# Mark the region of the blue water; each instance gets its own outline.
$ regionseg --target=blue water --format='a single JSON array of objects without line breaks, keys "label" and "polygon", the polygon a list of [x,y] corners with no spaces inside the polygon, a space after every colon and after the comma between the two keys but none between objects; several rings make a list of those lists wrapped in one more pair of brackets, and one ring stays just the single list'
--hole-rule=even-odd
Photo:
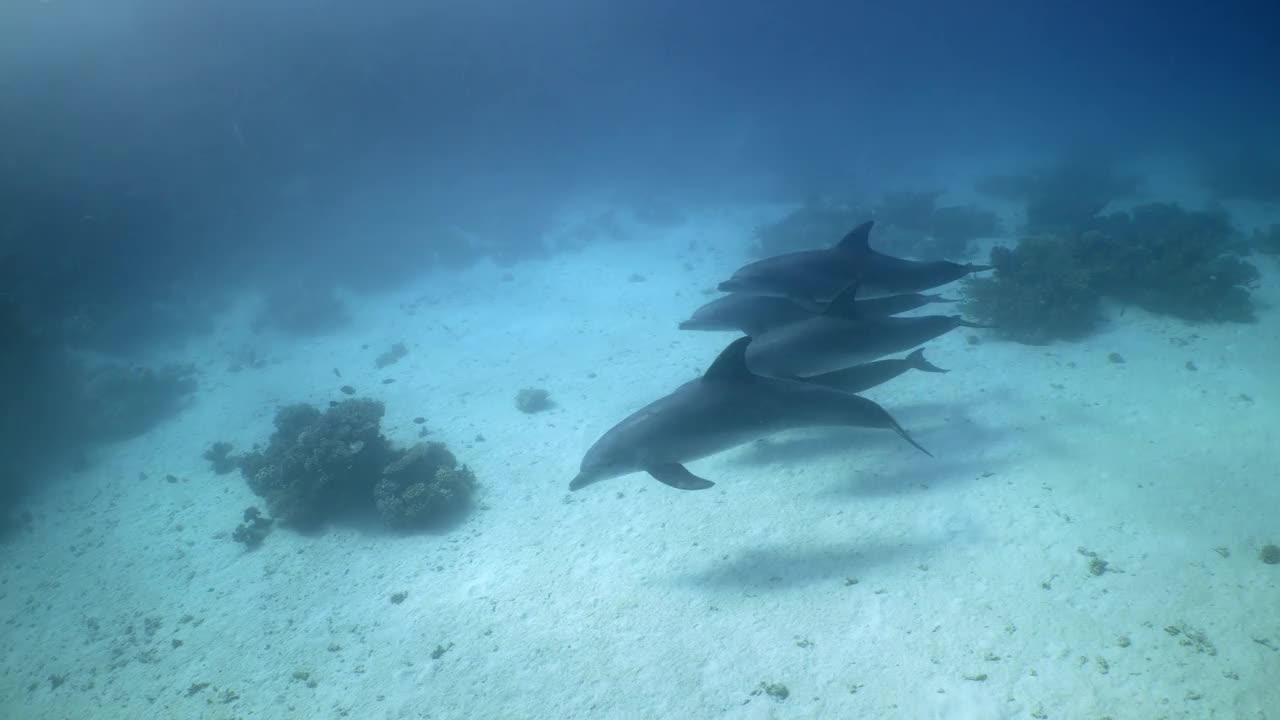
[{"label": "blue water", "polygon": [[[1275,11],[1260,3],[735,3],[169,2],[10,2],[0,12],[0,456],[0,716],[8,718],[658,718],[1280,718],[1280,496],[1274,471],[1280,412],[1280,152]],[[872,247],[898,257],[997,266],[926,290],[963,303],[927,306],[911,314],[960,314],[996,328],[959,328],[917,345],[946,373],[914,371],[865,391],[935,457],[929,459],[887,430],[813,427],[764,434],[679,461],[715,487],[689,493],[658,483],[640,460],[593,486],[568,491],[590,446],[623,419],[702,374],[737,334],[677,329],[737,268],[766,256],[833,246],[853,225],[873,218]],[[725,436],[725,416],[680,425],[680,440]],[[845,318],[830,319],[834,335],[882,332]]]}]

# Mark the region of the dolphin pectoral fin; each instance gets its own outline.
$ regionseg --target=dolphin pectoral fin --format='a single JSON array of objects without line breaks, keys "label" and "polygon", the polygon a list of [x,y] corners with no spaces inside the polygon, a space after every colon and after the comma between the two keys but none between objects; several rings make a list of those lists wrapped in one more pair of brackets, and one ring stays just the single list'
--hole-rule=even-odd
[{"label": "dolphin pectoral fin", "polygon": [[934,457],[932,453],[920,444],[904,429],[899,426],[894,429],[904,440],[921,452],[931,458]]},{"label": "dolphin pectoral fin", "polygon": [[893,418],[886,413],[885,415],[888,421],[888,427],[901,437],[904,440],[921,452],[932,458],[933,454],[921,445]]},{"label": "dolphin pectoral fin", "polygon": [[714,482],[695,476],[686,468],[682,465],[677,463],[669,463],[650,467],[645,469],[650,475],[662,483],[674,488],[684,490],[696,490],[707,489],[714,486]]}]

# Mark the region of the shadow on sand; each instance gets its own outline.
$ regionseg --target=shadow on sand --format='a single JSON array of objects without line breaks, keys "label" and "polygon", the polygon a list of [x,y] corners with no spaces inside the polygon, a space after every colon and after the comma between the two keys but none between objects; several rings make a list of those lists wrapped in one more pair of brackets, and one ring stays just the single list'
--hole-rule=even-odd
[{"label": "shadow on sand", "polygon": [[715,560],[702,572],[675,578],[677,583],[717,591],[741,592],[751,594],[801,588],[817,583],[843,582],[845,578],[858,577],[879,566],[905,562],[927,554],[936,543],[899,542],[895,543],[872,541],[867,543],[813,547],[778,546],[746,549],[727,560]]}]

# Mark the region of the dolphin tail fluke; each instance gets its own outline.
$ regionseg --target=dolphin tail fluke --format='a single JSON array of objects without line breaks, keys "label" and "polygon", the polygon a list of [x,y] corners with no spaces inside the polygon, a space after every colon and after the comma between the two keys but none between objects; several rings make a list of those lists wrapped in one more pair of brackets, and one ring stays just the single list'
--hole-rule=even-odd
[{"label": "dolphin tail fluke", "polygon": [[920,371],[936,373],[946,373],[950,371],[940,368],[934,365],[925,358],[923,352],[923,347],[909,354],[906,358],[909,367]]},{"label": "dolphin tail fluke", "polygon": [[954,299],[935,294],[924,295],[930,303],[954,303],[959,302],[959,299]]},{"label": "dolphin tail fluke", "polygon": [[679,463],[668,463],[647,468],[647,472],[653,477],[664,484],[677,489],[686,490],[696,490],[707,489],[714,486],[714,482],[693,475],[689,470]]}]

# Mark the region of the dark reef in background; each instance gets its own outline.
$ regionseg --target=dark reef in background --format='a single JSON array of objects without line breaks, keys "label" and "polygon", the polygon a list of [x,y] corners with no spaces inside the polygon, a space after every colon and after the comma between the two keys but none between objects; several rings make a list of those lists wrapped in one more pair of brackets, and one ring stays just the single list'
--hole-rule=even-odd
[{"label": "dark reef in background", "polygon": [[194,367],[173,365],[159,368],[111,364],[87,369],[82,376],[79,417],[84,422],[83,430],[88,438],[98,441],[126,440],[140,435],[181,412],[198,386]]},{"label": "dark reef in background", "polygon": [[971,242],[980,238],[997,236],[1002,232],[1001,223],[994,213],[971,204],[963,205],[938,206],[937,199],[941,192],[896,192],[885,195],[873,210],[873,216],[885,234],[885,246],[893,248],[894,253],[923,258],[962,258],[968,254]]},{"label": "dark reef in background", "polygon": [[1098,292],[1156,313],[1170,315],[1193,322],[1247,322],[1253,320],[1255,307],[1248,288],[1260,279],[1256,267],[1240,257],[1243,247],[1227,214],[1221,211],[1188,211],[1174,204],[1154,203],[1099,218],[1092,233],[1080,236],[1092,240],[1093,247],[1084,249]]},{"label": "dark reef in background", "polygon": [[269,329],[296,336],[311,336],[324,334],[338,330],[349,322],[349,316],[332,283],[318,280],[310,282],[294,282],[271,288],[266,294],[252,325],[255,331]]},{"label": "dark reef in background", "polygon": [[1264,229],[1255,229],[1250,238],[1249,245],[1258,252],[1270,256],[1280,256],[1280,224],[1273,224]]},{"label": "dark reef in background", "polygon": [[995,276],[967,280],[966,311],[997,326],[1000,333],[1019,341],[1036,343],[1081,337],[1094,329],[1101,319],[1097,298],[1104,297],[1194,322],[1245,322],[1253,319],[1254,305],[1248,286],[1259,279],[1257,268],[1239,256],[1242,247],[1226,214],[1214,211],[1188,211],[1176,205],[1156,203],[1138,206],[1129,211],[1073,221],[1073,226],[1026,238],[1012,249],[996,248],[992,253]]},{"label": "dark reef in background", "polygon": [[1025,174],[999,174],[986,177],[975,185],[978,191],[993,197],[1024,204],[1026,212],[1026,231],[1033,233],[1050,233],[1076,230],[1090,222],[1113,201],[1138,195],[1141,183],[1137,177],[1119,171],[1115,163],[1105,158],[1087,157],[1071,158]]},{"label": "dark reef in background", "polygon": [[42,335],[31,331],[14,304],[0,299],[0,376],[6,379],[4,392],[0,394],[0,476],[0,531],[12,527],[19,501],[34,481],[75,453],[79,443],[64,425],[77,407],[77,368],[69,357]]},{"label": "dark reef in background", "polygon": [[1206,153],[1199,158],[1201,181],[1207,189],[1221,199],[1238,199],[1269,203],[1280,203],[1280,144],[1272,134],[1265,140],[1238,144]]},{"label": "dark reef in background", "polygon": [[419,444],[407,450],[394,449],[381,433],[380,422],[385,410],[382,403],[367,399],[348,399],[323,412],[310,405],[300,404],[283,407],[275,414],[275,429],[265,450],[248,452],[240,461],[240,468],[253,492],[263,498],[272,517],[289,526],[306,529],[366,511],[377,510],[389,526],[400,528],[421,528],[446,519],[467,508],[475,486],[474,475],[440,443]]},{"label": "dark reef in background", "polygon": [[1011,339],[1031,344],[1043,344],[1055,339],[1078,339],[1094,331],[1103,319],[1099,294],[1090,286],[1090,274],[1078,261],[1072,244],[1051,236],[1032,236],[1023,240],[1013,249],[998,246],[991,251],[991,262],[996,272],[992,277],[968,279],[965,283],[966,300],[961,307],[966,313],[995,326],[996,332]]},{"label": "dark reef in background", "polygon": [[959,258],[968,253],[970,241],[1000,234],[1001,225],[996,214],[973,205],[937,206],[939,192],[896,192],[887,194],[873,207],[812,197],[801,207],[775,222],[759,226],[755,231],[757,255],[769,256],[802,250],[832,247],[852,228],[868,219],[876,220],[880,246],[893,253],[932,258]]},{"label": "dark reef in background", "polygon": [[97,444],[137,437],[182,410],[198,385],[192,368],[176,366],[156,369],[111,362],[91,364],[65,348],[55,332],[39,331],[13,302],[0,301],[0,377],[6,378],[5,391],[0,394],[0,511],[7,516],[33,481],[80,465]]},{"label": "dark reef in background", "polygon": [[856,205],[835,202],[819,198],[809,198],[803,206],[777,221],[759,226],[755,229],[756,254],[765,257],[803,250],[831,247],[852,228],[866,219],[867,210]]}]

